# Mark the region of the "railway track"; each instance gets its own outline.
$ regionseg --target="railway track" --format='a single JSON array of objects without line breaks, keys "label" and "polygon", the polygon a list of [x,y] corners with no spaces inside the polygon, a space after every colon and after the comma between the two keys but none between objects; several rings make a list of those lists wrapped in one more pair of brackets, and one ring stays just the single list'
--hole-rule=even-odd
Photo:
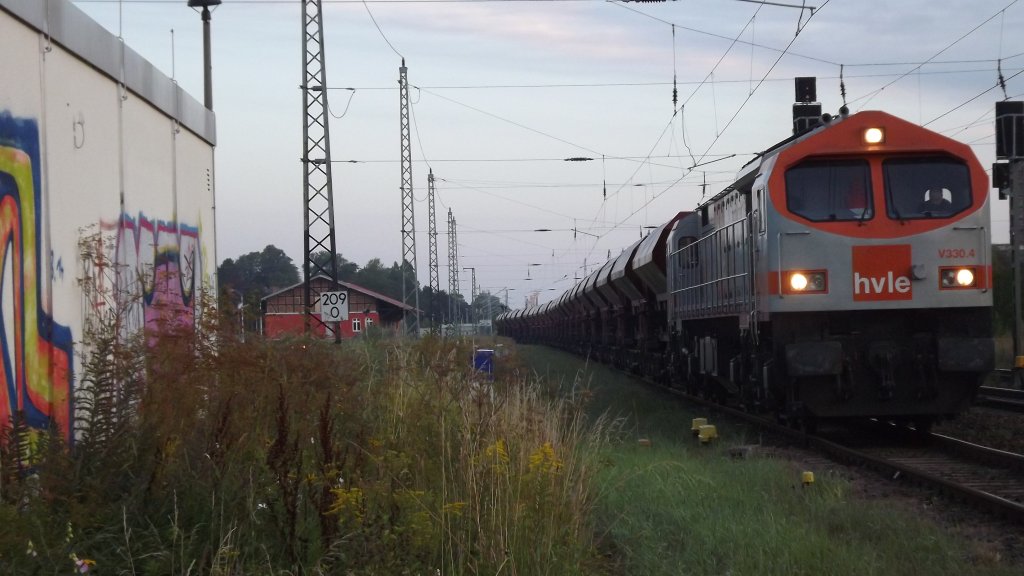
[{"label": "railway track", "polygon": [[[825,452],[837,460],[869,468],[889,478],[907,480],[940,492],[951,498],[1017,522],[1024,520],[1024,456],[997,450],[936,434],[912,436],[891,426],[885,426],[889,429],[872,438],[829,438],[821,436],[807,436],[808,445]],[[892,435],[886,439],[880,440],[886,434]]]},{"label": "railway track", "polygon": [[722,405],[670,388],[658,386],[689,401],[705,405],[761,427],[826,455],[836,461],[869,469],[894,480],[913,483],[939,492],[952,499],[1015,522],[1024,522],[1024,455],[1001,451],[938,434],[923,434],[907,428],[899,428],[887,423],[876,422],[871,424],[872,433],[830,432],[819,434],[807,434],[763,417]]},{"label": "railway track", "polygon": [[1024,390],[998,387],[986,387],[979,388],[975,403],[977,405],[988,407],[1010,412],[1020,413],[1024,413]]}]

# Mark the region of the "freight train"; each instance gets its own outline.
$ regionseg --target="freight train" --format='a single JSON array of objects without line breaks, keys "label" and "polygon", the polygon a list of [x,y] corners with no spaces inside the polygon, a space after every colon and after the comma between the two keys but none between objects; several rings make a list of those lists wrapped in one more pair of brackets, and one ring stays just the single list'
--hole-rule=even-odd
[{"label": "freight train", "polygon": [[849,113],[844,106],[837,117],[822,116],[762,153],[741,169],[735,181],[691,212],[680,212],[549,303],[501,314],[495,321],[500,333],[519,340],[563,347],[688,392],[758,411],[768,411],[795,425],[811,427],[823,419],[877,417],[929,427],[935,420],[952,416],[969,406],[984,374],[993,368],[989,180],[969,146],[881,111]]}]

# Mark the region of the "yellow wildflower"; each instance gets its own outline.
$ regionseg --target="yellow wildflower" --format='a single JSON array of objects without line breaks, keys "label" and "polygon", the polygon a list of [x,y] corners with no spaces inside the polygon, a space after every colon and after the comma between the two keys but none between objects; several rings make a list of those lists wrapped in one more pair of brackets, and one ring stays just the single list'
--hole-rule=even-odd
[{"label": "yellow wildflower", "polygon": [[331,492],[334,497],[334,501],[329,508],[326,513],[340,515],[347,514],[356,518],[357,520],[361,518],[362,514],[363,494],[361,489],[357,487],[351,488],[340,488],[332,489]]},{"label": "yellow wildflower", "polygon": [[500,438],[485,449],[485,455],[487,459],[492,461],[496,467],[500,466],[507,465],[509,461],[508,451],[504,440]]},{"label": "yellow wildflower", "polygon": [[530,473],[534,473],[538,472],[553,475],[559,474],[563,465],[562,461],[558,458],[550,442],[546,442],[529,456],[528,468]]},{"label": "yellow wildflower", "polygon": [[466,506],[466,502],[459,501],[445,504],[443,508],[443,512],[455,516],[462,516],[462,509]]}]

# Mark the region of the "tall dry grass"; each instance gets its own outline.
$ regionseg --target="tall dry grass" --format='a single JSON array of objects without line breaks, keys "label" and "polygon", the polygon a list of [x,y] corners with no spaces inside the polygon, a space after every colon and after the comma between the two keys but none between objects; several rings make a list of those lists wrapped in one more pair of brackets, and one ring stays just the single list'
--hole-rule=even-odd
[{"label": "tall dry grass", "polygon": [[592,574],[601,567],[592,546],[589,455],[601,446],[600,433],[583,424],[582,395],[561,399],[545,397],[540,388],[512,370],[500,369],[493,384],[471,371],[469,343],[429,338],[414,342],[369,337],[342,345],[307,339],[238,341],[210,309],[199,315],[200,329],[169,324],[156,336],[128,338],[116,313],[91,325],[77,392],[77,442],[66,447],[59,431],[29,431],[12,422],[0,447],[0,574],[62,573],[84,569],[127,574]]}]

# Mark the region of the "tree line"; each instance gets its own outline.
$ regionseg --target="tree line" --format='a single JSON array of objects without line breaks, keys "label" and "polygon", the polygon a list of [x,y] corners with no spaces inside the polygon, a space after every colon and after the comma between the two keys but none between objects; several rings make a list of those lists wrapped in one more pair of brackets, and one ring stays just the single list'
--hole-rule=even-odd
[{"label": "tree line", "polygon": [[[261,251],[247,253],[235,259],[227,258],[218,267],[218,280],[224,305],[241,310],[244,316],[258,317],[261,299],[268,295],[301,282],[302,274],[291,258],[282,250],[273,245],[268,245]],[[421,312],[421,322],[426,326],[456,322],[462,323],[494,317],[508,309],[500,299],[486,291],[479,294],[471,307],[462,294],[451,295],[442,289],[435,296],[430,286],[419,288],[419,305]],[[334,254],[338,280],[359,286],[399,301],[403,301],[403,275],[401,265],[396,262],[386,267],[379,258],[373,258],[361,267],[340,254]],[[331,256],[328,251],[321,251],[313,254],[313,260],[325,268],[329,265]]]}]

